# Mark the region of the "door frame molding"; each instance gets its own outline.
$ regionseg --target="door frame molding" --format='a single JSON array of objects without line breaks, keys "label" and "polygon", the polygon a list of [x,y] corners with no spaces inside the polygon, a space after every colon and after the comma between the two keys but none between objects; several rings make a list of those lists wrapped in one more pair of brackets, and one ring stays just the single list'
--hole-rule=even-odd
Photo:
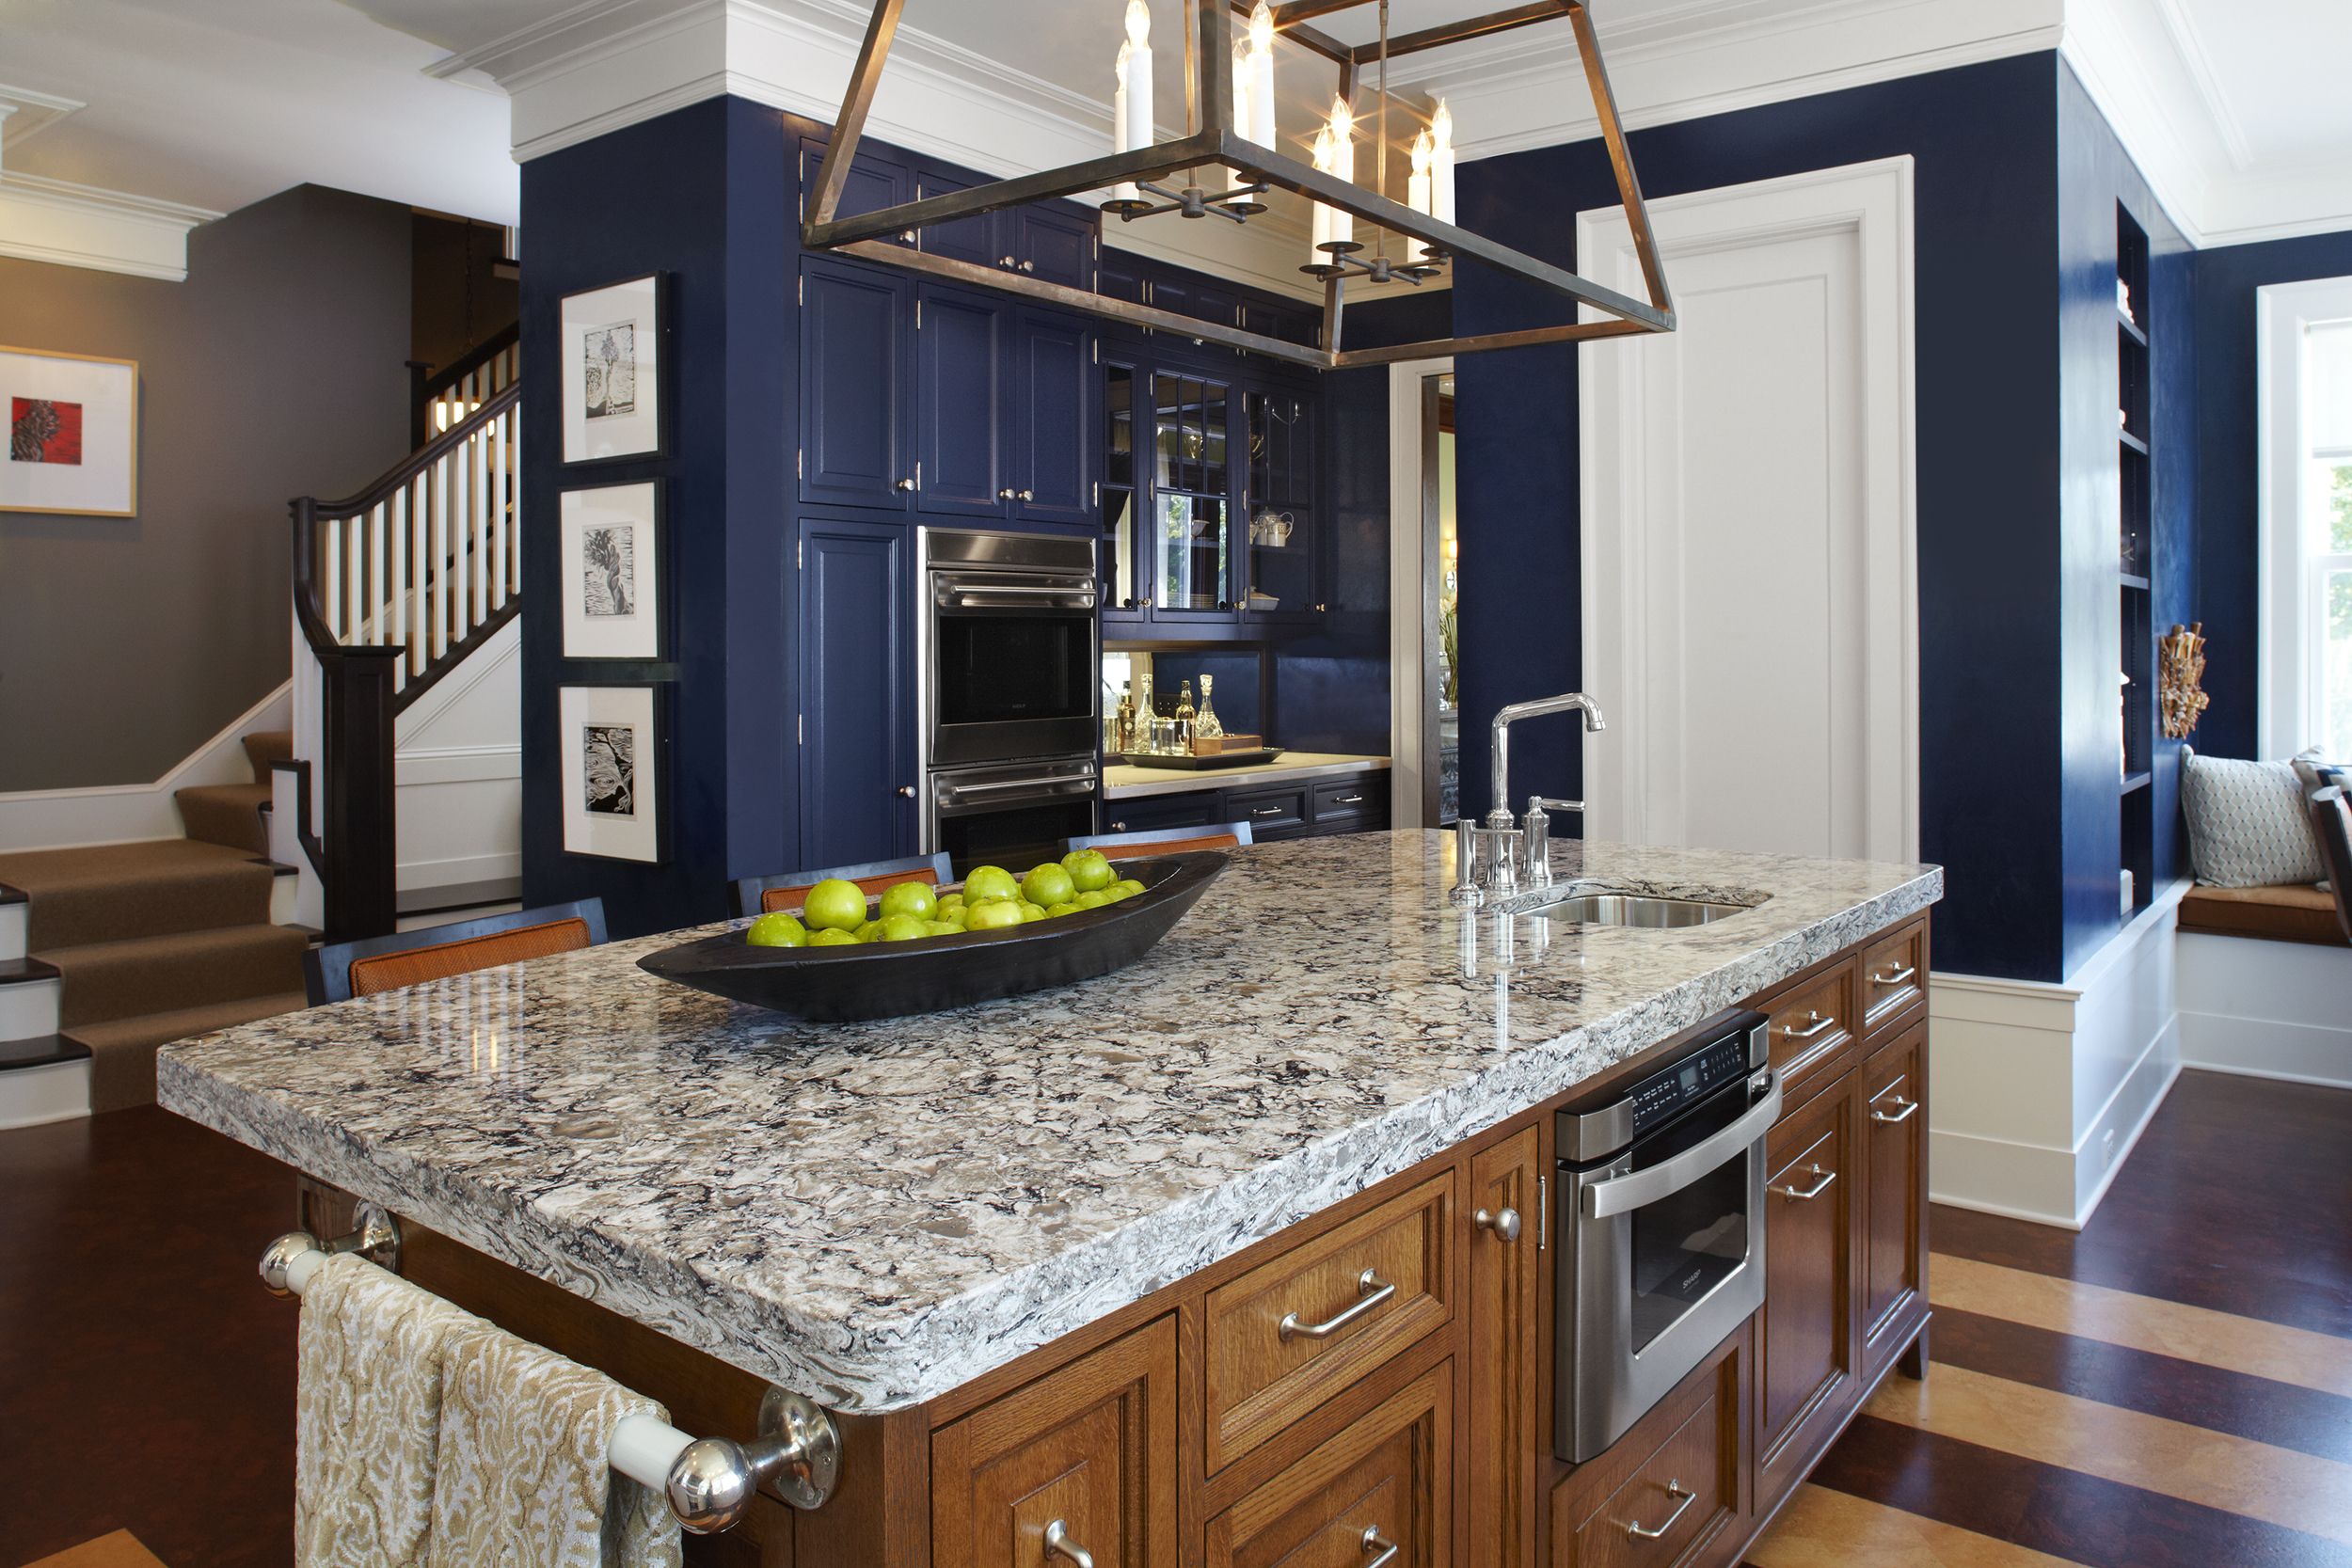
[{"label": "door frame molding", "polygon": [[1388,368],[1391,539],[1390,619],[1391,820],[1402,827],[1410,819],[1417,826],[1433,758],[1424,757],[1422,742],[1429,704],[1424,661],[1435,636],[1435,609],[1424,594],[1426,530],[1422,502],[1422,380],[1454,372],[1454,358],[1443,356],[1391,363]]},{"label": "door frame molding", "polygon": [[[1851,231],[1860,245],[1862,403],[1868,432],[1863,443],[1866,712],[1900,711],[1899,759],[1866,733],[1867,835],[1874,857],[1915,861],[1919,843],[1920,730],[1916,508],[1914,217],[1914,159],[1908,154],[1651,199],[1648,212],[1663,255],[1704,253],[1779,238]],[[1580,560],[1587,602],[1595,588],[1602,434],[1593,414],[1638,382],[1641,346],[1587,343],[1579,350]],[[1639,274],[1621,207],[1579,212],[1576,253],[1586,276],[1602,280]],[[1641,712],[1639,666],[1597,646],[1593,615],[1580,613],[1585,671],[1610,669],[1627,711]],[[1625,803],[1587,782],[1604,837],[1623,832]],[[1895,285],[1891,293],[1879,285],[1890,271]]]}]

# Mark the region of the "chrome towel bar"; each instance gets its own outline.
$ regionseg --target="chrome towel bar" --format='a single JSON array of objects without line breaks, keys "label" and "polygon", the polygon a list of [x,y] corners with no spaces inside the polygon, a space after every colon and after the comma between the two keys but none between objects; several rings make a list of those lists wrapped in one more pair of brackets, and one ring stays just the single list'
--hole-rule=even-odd
[{"label": "chrome towel bar", "polygon": [[[837,1483],[841,1447],[838,1429],[829,1413],[801,1394],[771,1386],[762,1400],[758,1436],[746,1445],[724,1438],[697,1438],[647,1416],[627,1417],[614,1427],[607,1456],[611,1468],[663,1495],[684,1529],[700,1535],[726,1530],[741,1521],[763,1484],[796,1509],[813,1510],[828,1500]],[[400,1264],[401,1236],[396,1218],[373,1205],[362,1203],[354,1232],[324,1243],[304,1230],[290,1232],[270,1243],[259,1268],[264,1286],[278,1296],[301,1295],[329,1255],[350,1251],[394,1272]]]}]

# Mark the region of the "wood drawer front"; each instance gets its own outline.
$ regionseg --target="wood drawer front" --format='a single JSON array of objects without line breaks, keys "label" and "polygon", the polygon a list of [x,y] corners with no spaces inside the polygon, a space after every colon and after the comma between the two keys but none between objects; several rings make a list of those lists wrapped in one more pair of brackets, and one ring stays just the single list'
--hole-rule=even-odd
[{"label": "wood drawer front", "polygon": [[1771,1004],[1769,1060],[1783,1079],[1784,1095],[1794,1105],[1793,1090],[1831,1064],[1839,1049],[1855,1037],[1854,965],[1849,957]]},{"label": "wood drawer front", "polygon": [[1710,1392],[1708,1398],[1576,1532],[1565,1560],[1578,1568],[1665,1568],[1677,1562],[1724,1506],[1725,1493],[1721,1458],[1726,1423],[1718,1399]]},{"label": "wood drawer front", "polygon": [[1856,979],[1866,1028],[1874,1030],[1883,1022],[1888,1022],[1923,996],[1928,970],[1926,948],[1927,925],[1917,922],[1877,942],[1863,950]]},{"label": "wood drawer front", "polygon": [[1446,1360],[1213,1518],[1206,1527],[1204,1562],[1210,1568],[1365,1568],[1381,1560],[1385,1568],[1451,1568],[1453,1545],[1452,1362]]},{"label": "wood drawer front", "polygon": [[1225,797],[1228,820],[1248,822],[1255,832],[1302,826],[1307,820],[1307,792],[1302,786],[1232,792]]},{"label": "wood drawer front", "polygon": [[1162,1318],[981,1408],[932,1434],[933,1568],[1068,1568],[1069,1558],[1046,1549],[1045,1537],[1057,1520],[1071,1545],[1091,1554],[1097,1568],[1175,1568],[1177,1560],[1176,1331],[1173,1318]]},{"label": "wood drawer front", "polygon": [[[1203,1304],[1207,1470],[1212,1475],[1452,1319],[1455,1307],[1453,1271],[1454,1174],[1449,1170],[1209,1292]],[[1339,1326],[1320,1335],[1309,1331],[1347,1316]]]},{"label": "wood drawer front", "polygon": [[1315,783],[1311,791],[1313,818],[1318,824],[1337,818],[1364,817],[1377,815],[1386,811],[1388,791],[1385,782],[1374,777],[1349,777]]},{"label": "wood drawer front", "polygon": [[[1600,1457],[1565,1474],[1550,1497],[1550,1562],[1553,1568],[1656,1568],[1724,1563],[1746,1518],[1746,1404],[1752,1325],[1744,1324]],[[1669,1489],[1691,1494],[1689,1507],[1677,1514],[1684,1500]],[[1631,1527],[1662,1532],[1655,1537],[1636,1534]]]},{"label": "wood drawer front", "polygon": [[1863,1226],[1863,1316],[1866,1374],[1873,1374],[1909,1340],[1908,1329],[1925,1307],[1927,1261],[1926,1119],[1928,1027],[1922,1019],[1870,1053],[1864,1065],[1862,1138],[1867,1177]]}]

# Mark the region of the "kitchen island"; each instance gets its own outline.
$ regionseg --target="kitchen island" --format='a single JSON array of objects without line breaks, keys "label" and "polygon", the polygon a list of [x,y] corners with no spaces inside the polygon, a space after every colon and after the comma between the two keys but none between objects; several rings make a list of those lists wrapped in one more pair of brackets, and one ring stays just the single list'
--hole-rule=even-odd
[{"label": "kitchen island", "polygon": [[[794,1523],[802,1561],[1008,1561],[963,1542],[990,1450],[1028,1402],[1108,1397],[1102,1452],[1120,1563],[1196,1562],[1254,1516],[1232,1509],[1418,1388],[1417,1464],[1430,1477],[1456,1469],[1437,1418],[1507,1336],[1462,1335],[1468,1247],[1452,1236],[1480,1203],[1472,1152],[1519,1143],[1529,1188],[1540,1174],[1547,1106],[1734,1003],[1760,1002],[1774,1017],[1773,1063],[1792,1084],[1803,1060],[1825,1098],[1882,1029],[1924,1014],[1925,911],[1942,891],[1935,868],[1558,842],[1553,876],[1753,906],[1710,925],[1659,932],[1515,916],[1534,893],[1467,917],[1447,908],[1452,843],[1431,832],[1272,844],[1241,853],[1203,900],[1144,961],[1089,984],[930,1017],[811,1028],[655,980],[634,960],[691,932],[618,943],[273,1020],[167,1049],[158,1065],[162,1103],[398,1215],[422,1238],[410,1276],[584,1360],[599,1348],[681,1418],[741,1418],[739,1390],[774,1385],[806,1394],[845,1418],[842,1495]],[[1215,1292],[1386,1214],[1399,1201],[1422,1219],[1423,1288],[1396,1315],[1411,1338],[1393,1359],[1349,1354],[1392,1335],[1345,1338],[1301,1384],[1288,1351],[1227,1359]],[[1542,1335],[1524,1334],[1526,1401],[1505,1459],[1531,1478],[1503,1513],[1535,1540]],[[1917,980],[1865,1002],[1856,963],[1892,938],[1909,942]],[[1421,1537],[1432,1545],[1471,1527],[1422,1495]],[[1518,1316],[1531,1330],[1549,1287],[1533,1275]],[[1743,1538],[1753,1503],[1710,1524],[1711,1536]],[[645,1386],[655,1372],[716,1388]]]}]

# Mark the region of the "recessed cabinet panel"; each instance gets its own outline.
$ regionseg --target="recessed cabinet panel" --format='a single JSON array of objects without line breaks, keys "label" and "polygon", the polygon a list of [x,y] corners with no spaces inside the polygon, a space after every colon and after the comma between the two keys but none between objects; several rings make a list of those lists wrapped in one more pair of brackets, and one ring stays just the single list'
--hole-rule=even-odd
[{"label": "recessed cabinet panel", "polygon": [[856,522],[805,517],[800,529],[801,579],[800,654],[802,672],[801,819],[803,862],[813,866],[899,858],[915,852],[912,711],[911,571],[909,528],[902,522]]},{"label": "recessed cabinet panel", "polygon": [[801,496],[806,501],[905,509],[914,498],[914,462],[908,408],[908,356],[903,334],[910,312],[910,288],[905,278],[839,261],[812,259],[803,262],[803,428]]},{"label": "recessed cabinet panel", "polygon": [[1867,1058],[1863,1088],[1867,1101],[1862,1130],[1868,1176],[1866,1198],[1863,1323],[1866,1340],[1865,1368],[1874,1373],[1908,1341],[1907,1330],[1923,1308],[1926,1293],[1927,1226],[1925,1167],[1928,1030],[1920,1022]]},{"label": "recessed cabinet panel", "polygon": [[1762,1309],[1756,1437],[1759,1461],[1758,1507],[1769,1508],[1798,1480],[1857,1394],[1853,1225],[1861,1174],[1855,1167],[1853,1074],[1845,1072],[1773,1131],[1768,1142],[1766,1215],[1767,1300]]},{"label": "recessed cabinet panel", "polygon": [[1083,434],[1095,428],[1092,393],[1097,369],[1093,361],[1094,334],[1075,319],[1057,313],[1024,311],[1019,320],[1014,401],[1017,413],[1018,450],[1008,468],[1017,489],[1013,514],[1026,521],[1087,526],[1094,519],[1094,446]]},{"label": "recessed cabinet panel", "polygon": [[978,296],[926,286],[918,291],[921,315],[917,352],[921,505],[927,511],[993,516],[1004,512],[1006,482],[1000,457],[1008,429],[1000,370],[1009,321],[994,304]]},{"label": "recessed cabinet panel", "polygon": [[[983,214],[949,222],[928,225],[917,231],[917,245],[927,252],[980,265],[998,266],[1005,253],[995,245],[996,214]],[[970,188],[969,182],[926,169],[917,182],[921,197],[928,198],[961,192]]]},{"label": "recessed cabinet panel", "polygon": [[[840,217],[856,216],[910,201],[915,184],[910,166],[860,147],[846,177],[834,215]],[[804,201],[812,201],[827,143],[823,138],[803,138],[801,153],[801,178]]]},{"label": "recessed cabinet panel", "polygon": [[1469,1487],[1464,1509],[1470,1533],[1468,1568],[1522,1568],[1533,1560],[1538,1493],[1538,1379],[1541,1358],[1540,1273],[1539,1132],[1532,1126],[1472,1157],[1469,1204],[1475,1217],[1470,1233],[1470,1318],[1467,1338]]},{"label": "recessed cabinet panel", "polygon": [[1073,288],[1092,289],[1095,228],[1086,214],[1062,205],[1021,207],[1004,214],[1013,227],[1013,250],[1025,275]]}]

